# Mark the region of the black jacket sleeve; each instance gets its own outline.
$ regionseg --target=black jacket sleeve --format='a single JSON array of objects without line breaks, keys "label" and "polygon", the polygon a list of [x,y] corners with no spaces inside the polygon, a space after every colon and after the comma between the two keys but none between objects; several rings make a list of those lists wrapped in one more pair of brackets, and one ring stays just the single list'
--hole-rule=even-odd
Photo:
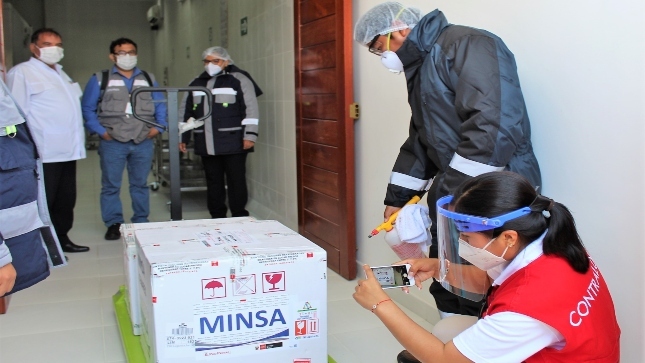
[{"label": "black jacket sleeve", "polygon": [[525,108],[513,55],[498,38],[482,34],[464,36],[454,43],[450,52],[453,62],[450,71],[450,86],[455,92],[455,109],[459,117],[463,122],[460,129],[460,141],[446,174],[440,191],[443,195],[452,193],[457,186],[465,180],[488,171],[503,170],[513,156],[523,137],[522,123],[525,117]]}]

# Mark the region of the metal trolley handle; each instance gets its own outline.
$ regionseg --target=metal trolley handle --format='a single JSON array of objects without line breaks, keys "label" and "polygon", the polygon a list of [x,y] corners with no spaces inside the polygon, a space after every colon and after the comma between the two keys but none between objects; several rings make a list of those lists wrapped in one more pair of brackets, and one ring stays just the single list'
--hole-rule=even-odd
[{"label": "metal trolley handle", "polygon": [[[150,125],[169,131],[169,161],[171,210],[171,220],[182,220],[181,196],[180,173],[179,146],[179,126],[178,103],[178,92],[203,92],[207,96],[211,95],[211,91],[205,87],[141,87],[136,89],[132,92],[130,101],[132,106],[133,116],[137,119]],[[156,102],[167,102],[168,114],[168,127],[159,124],[145,119],[136,112],[136,103],[137,95],[143,92],[162,92],[167,93],[167,100],[155,101]],[[213,97],[204,97],[208,104],[207,113],[195,121],[205,120],[211,116]]]}]

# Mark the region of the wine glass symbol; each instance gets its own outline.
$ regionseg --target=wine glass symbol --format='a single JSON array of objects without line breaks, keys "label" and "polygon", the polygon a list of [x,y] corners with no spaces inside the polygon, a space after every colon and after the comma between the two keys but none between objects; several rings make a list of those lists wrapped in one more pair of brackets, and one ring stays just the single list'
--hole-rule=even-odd
[{"label": "wine glass symbol", "polygon": [[282,278],[282,274],[278,274],[275,273],[271,274],[266,274],[265,276],[265,280],[269,283],[273,285],[269,290],[279,290],[279,288],[276,288],[275,285],[279,282],[280,282]]},{"label": "wine glass symbol", "polygon": [[298,334],[303,334],[303,330],[305,326],[305,321],[301,320],[298,320],[296,324],[298,330]]}]

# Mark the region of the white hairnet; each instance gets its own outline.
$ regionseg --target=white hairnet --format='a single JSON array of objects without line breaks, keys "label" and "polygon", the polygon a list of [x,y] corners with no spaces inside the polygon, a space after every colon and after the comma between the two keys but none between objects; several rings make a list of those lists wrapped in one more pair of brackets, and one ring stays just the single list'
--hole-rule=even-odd
[{"label": "white hairnet", "polygon": [[417,24],[421,17],[421,13],[419,9],[415,8],[409,8],[397,2],[385,2],[374,7],[361,16],[357,22],[354,29],[354,40],[364,45],[369,44],[376,35],[385,35],[403,29],[412,28]]},{"label": "white hairnet", "polygon": [[210,55],[220,59],[225,60],[229,62],[229,64],[233,64],[234,63],[226,49],[220,46],[213,46],[215,47],[210,47],[205,50],[202,54],[202,59],[204,59],[208,56]]}]

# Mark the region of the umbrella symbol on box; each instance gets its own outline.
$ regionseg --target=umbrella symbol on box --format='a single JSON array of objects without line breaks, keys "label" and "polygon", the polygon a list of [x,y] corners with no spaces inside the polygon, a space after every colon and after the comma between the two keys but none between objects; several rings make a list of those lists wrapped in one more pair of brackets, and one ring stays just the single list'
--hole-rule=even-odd
[{"label": "umbrella symbol on box", "polygon": [[206,279],[202,280],[202,298],[205,299],[221,298],[226,296],[226,286],[225,288],[226,281],[224,277],[220,278]]},{"label": "umbrella symbol on box", "polygon": [[212,289],[212,295],[210,296],[214,296],[214,289],[217,288],[222,288],[223,286],[224,285],[220,282],[215,280],[208,282],[205,287],[205,289]]}]

